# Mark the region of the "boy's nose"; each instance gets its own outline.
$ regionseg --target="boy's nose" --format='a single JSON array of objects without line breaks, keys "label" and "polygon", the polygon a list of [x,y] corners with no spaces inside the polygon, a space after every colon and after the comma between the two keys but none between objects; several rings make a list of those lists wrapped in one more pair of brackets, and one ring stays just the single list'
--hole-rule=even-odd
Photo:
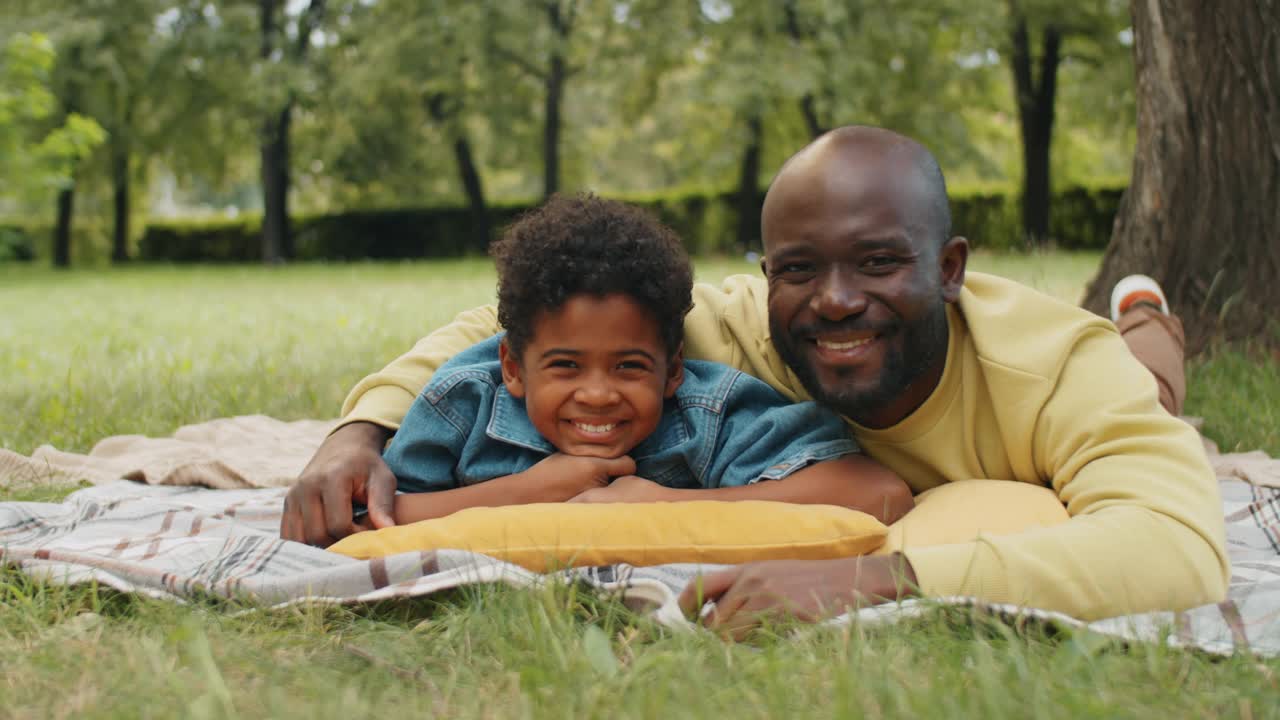
[{"label": "boy's nose", "polygon": [[609,382],[601,378],[586,379],[575,392],[575,400],[581,404],[599,407],[616,404],[619,400],[619,395]]}]

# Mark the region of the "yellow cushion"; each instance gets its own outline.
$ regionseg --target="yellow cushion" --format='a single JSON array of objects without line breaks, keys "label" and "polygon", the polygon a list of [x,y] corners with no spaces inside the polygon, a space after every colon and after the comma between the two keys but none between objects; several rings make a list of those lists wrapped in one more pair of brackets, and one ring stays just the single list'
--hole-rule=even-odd
[{"label": "yellow cushion", "polygon": [[540,572],[558,568],[624,563],[641,566],[683,562],[734,563],[781,558],[822,559],[867,554],[884,541],[888,529],[871,515],[845,508],[825,505],[803,505],[763,501],[694,501],[669,503],[581,504],[558,503],[467,509],[443,518],[351,535],[328,549],[361,560],[413,550],[460,549],[485,554]]},{"label": "yellow cushion", "polygon": [[1008,535],[1060,524],[1070,519],[1065,506],[1050,488],[1014,481],[986,480],[969,480],[941,485],[916,496],[916,506],[890,527],[887,540],[874,554],[886,554],[914,547],[960,543],[976,540],[980,535]]}]

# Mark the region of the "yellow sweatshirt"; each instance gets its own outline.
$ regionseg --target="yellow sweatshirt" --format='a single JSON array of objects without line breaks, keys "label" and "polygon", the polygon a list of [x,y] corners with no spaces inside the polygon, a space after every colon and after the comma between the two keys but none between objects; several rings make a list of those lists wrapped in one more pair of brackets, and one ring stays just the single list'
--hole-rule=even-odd
[{"label": "yellow sweatshirt", "polygon": [[[1111,322],[1013,282],[985,274],[969,273],[958,304],[949,307],[950,343],[942,381],[924,404],[896,426],[879,431],[850,424],[864,451],[902,476],[917,493],[946,482],[980,478],[1016,481],[1051,487],[1065,504],[1072,520],[1062,525],[1009,536],[984,536],[973,542],[905,550],[926,596],[963,595],[1055,610],[1086,620],[1157,609],[1182,609],[1223,599],[1229,574],[1222,507],[1215,478],[1194,430],[1159,407],[1155,379],[1132,356]],[[808,399],[807,393],[773,348],[769,338],[764,280],[734,275],[720,286],[695,285],[695,305],[686,322],[686,356],[725,363],[763,379],[791,399]],[[454,323],[431,334],[383,370],[360,381],[343,404],[344,421],[369,421],[394,429],[435,369],[452,355],[499,330],[494,307],[485,307],[460,314]]]}]

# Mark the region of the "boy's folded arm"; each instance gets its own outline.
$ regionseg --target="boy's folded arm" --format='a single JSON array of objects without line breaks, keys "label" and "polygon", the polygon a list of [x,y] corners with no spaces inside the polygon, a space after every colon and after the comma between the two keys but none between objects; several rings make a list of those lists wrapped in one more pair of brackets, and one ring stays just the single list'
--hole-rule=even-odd
[{"label": "boy's folded arm", "polygon": [[808,465],[779,480],[763,480],[747,485],[699,489],[672,489],[669,496],[673,500],[762,500],[806,504],[823,504],[840,506],[865,512],[888,524],[897,520],[915,505],[912,494],[905,482],[892,471],[864,455],[852,454]]},{"label": "boy's folded arm", "polygon": [[443,517],[465,509],[476,507],[491,507],[542,502],[555,502],[563,499],[556,495],[555,487],[532,482],[521,472],[472,485],[432,492],[398,494],[395,498],[395,517],[399,525]]},{"label": "boy's folded arm", "polygon": [[396,495],[395,518],[401,524],[443,517],[468,508],[544,503],[565,502],[589,489],[605,487],[611,477],[633,472],[636,466],[630,457],[610,458],[576,457],[558,453],[544,459],[525,471],[447,490]]}]

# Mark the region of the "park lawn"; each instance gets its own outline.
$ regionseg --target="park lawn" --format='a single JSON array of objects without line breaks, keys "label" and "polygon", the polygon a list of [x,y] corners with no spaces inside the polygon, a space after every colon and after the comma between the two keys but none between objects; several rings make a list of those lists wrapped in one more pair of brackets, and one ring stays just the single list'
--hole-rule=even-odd
[{"label": "park lawn", "polygon": [[[709,635],[665,631],[611,603],[561,587],[530,592],[493,587],[370,609],[309,607],[248,613],[214,602],[177,606],[89,588],[54,588],[0,570],[0,716],[43,717],[68,715],[343,718],[390,715],[575,717],[1004,716],[1191,716],[1280,717],[1280,660],[1218,659],[1155,647],[1123,648],[1089,635],[1051,636],[1035,628],[1016,633],[948,611],[890,629],[805,629],[797,639],[768,633],[750,645],[727,645]],[[126,433],[168,434],[180,425],[234,414],[263,413],[286,419],[333,417],[348,387],[460,310],[493,299],[492,272],[482,258],[425,264],[141,269],[58,272],[0,265],[0,446],[26,454],[42,443],[82,452],[103,436]],[[1226,449],[1259,449],[1280,453],[1280,363],[1247,349],[1219,349],[1191,364],[1188,412],[1206,417],[1206,433]],[[1097,255],[975,256],[972,267],[1013,277],[1073,302],[1096,266]],[[758,270],[744,261],[721,259],[698,263],[702,280]],[[0,499],[54,500],[66,489],[4,494]]]}]

